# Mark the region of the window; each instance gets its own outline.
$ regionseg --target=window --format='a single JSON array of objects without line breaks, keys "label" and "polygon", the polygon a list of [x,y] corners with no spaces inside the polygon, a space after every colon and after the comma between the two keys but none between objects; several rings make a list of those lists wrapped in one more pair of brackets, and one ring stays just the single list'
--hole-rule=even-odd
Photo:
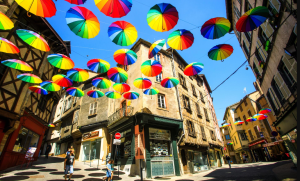
[{"label": "window", "polygon": [[245,52],[247,57],[249,57],[249,50],[244,41],[243,42],[243,48]]},{"label": "window", "polygon": [[245,108],[248,104],[247,103],[247,99],[244,100]]},{"label": "window", "polygon": [[192,84],[191,83],[192,91],[194,96],[197,97],[197,96],[194,85]]},{"label": "window", "polygon": [[203,126],[200,126],[202,135],[202,139],[205,140],[206,140],[206,136],[205,131]]},{"label": "window", "polygon": [[271,99],[270,89],[268,90],[266,95],[271,107],[274,111],[276,113],[278,110],[276,106],[275,108],[275,99],[274,101],[273,96]]},{"label": "window", "polygon": [[201,115],[200,108],[198,103],[195,103],[196,108],[198,116],[199,115]]},{"label": "window", "polygon": [[68,111],[71,107],[72,101],[72,97],[71,96],[67,98],[64,103],[64,112]]},{"label": "window", "polygon": [[191,110],[189,99],[187,96],[183,95],[183,99],[184,107],[185,108],[189,110]]},{"label": "window", "polygon": [[188,132],[189,136],[194,137],[195,137],[194,123],[191,121],[187,121],[188,127]]},{"label": "window", "polygon": [[249,128],[248,132],[249,136],[251,139],[252,142],[254,139],[251,131]]},{"label": "window", "polygon": [[210,121],[210,120],[208,116],[207,110],[208,109],[204,108],[203,107],[205,115],[207,123],[208,122]]},{"label": "window", "polygon": [[252,117],[251,111],[249,109],[248,112],[249,117]]},{"label": "window", "polygon": [[243,111],[242,104],[240,106],[240,112],[242,112]]},{"label": "window", "polygon": [[245,0],[245,12],[250,11],[248,10],[252,9],[252,7],[249,2],[248,0]]},{"label": "window", "polygon": [[41,96],[41,97],[38,104],[38,109],[43,112],[44,111],[45,111],[47,103],[47,98],[46,97],[48,96]]},{"label": "window", "polygon": [[212,140],[216,141],[216,137],[215,136],[214,131],[210,130],[211,138]]},{"label": "window", "polygon": [[286,66],[283,62],[282,62],[280,66],[279,67],[279,72],[284,81],[291,92],[293,92],[297,90],[297,84],[295,80]]},{"label": "window", "polygon": [[258,36],[263,46],[265,46],[266,42],[268,39],[267,35],[265,33],[262,29],[261,27],[258,34]]},{"label": "window", "polygon": [[203,82],[201,78],[198,78],[197,80],[197,84],[200,88],[203,84]]},{"label": "window", "polygon": [[78,110],[74,113],[73,124],[74,124],[78,122],[79,112],[79,110]]},{"label": "window", "polygon": [[265,62],[267,57],[261,55],[261,54],[258,48],[256,48],[255,55],[255,56],[259,63],[260,62]]},{"label": "window", "polygon": [[154,57],[154,61],[155,60],[161,63],[160,59],[160,55],[158,54],[157,53]]},{"label": "window", "polygon": [[201,101],[204,103],[205,103],[205,101],[203,95],[201,91],[199,91]]},{"label": "window", "polygon": [[90,103],[89,115],[92,115],[97,114],[97,102],[93,102],[95,103]]},{"label": "window", "polygon": [[257,139],[261,137],[259,131],[258,130],[258,126],[254,126],[254,129]]},{"label": "window", "polygon": [[271,84],[271,88],[272,87],[275,93],[281,104],[283,104],[285,101],[284,97],[279,87],[274,79],[273,80]]},{"label": "window", "polygon": [[123,68],[125,71],[128,71],[128,65],[124,65]]},{"label": "window", "polygon": [[180,74],[179,75],[180,84],[185,88],[186,88],[186,82],[184,77]]},{"label": "window", "polygon": [[158,94],[158,107],[163,108],[165,109],[166,107],[165,95],[163,94]]},{"label": "window", "polygon": [[161,82],[162,80],[162,71],[160,74],[156,76],[156,80],[157,82]]},{"label": "window", "polygon": [[249,43],[251,43],[251,32],[244,32],[244,34]]},{"label": "window", "polygon": [[3,77],[6,70],[7,66],[3,65],[5,64],[0,64],[0,77]]},{"label": "window", "polygon": [[230,140],[230,135],[225,135],[225,139],[228,140]]},{"label": "window", "polygon": [[247,137],[247,136],[245,132],[241,132],[243,133],[240,133],[240,136],[242,140],[248,140]]},{"label": "window", "polygon": [[25,154],[28,150],[29,147],[37,147],[37,146],[39,139],[39,135],[24,127],[21,127],[20,131],[19,132],[18,138],[16,140],[13,150],[15,152],[19,152]]},{"label": "window", "polygon": [[236,145],[237,143],[237,141],[235,136],[234,138]]},{"label": "window", "polygon": [[234,5],[234,12],[237,19],[239,19],[241,14],[238,8]]},{"label": "window", "polygon": [[244,122],[247,126],[248,124],[249,123],[245,120],[247,120],[245,115],[243,115]]}]

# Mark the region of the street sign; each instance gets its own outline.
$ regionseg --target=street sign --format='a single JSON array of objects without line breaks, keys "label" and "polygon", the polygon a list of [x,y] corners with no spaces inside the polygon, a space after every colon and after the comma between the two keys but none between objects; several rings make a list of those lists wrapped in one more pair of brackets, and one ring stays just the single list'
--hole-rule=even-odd
[{"label": "street sign", "polygon": [[114,139],[113,142],[114,145],[120,145],[121,144],[121,140],[118,139]]},{"label": "street sign", "polygon": [[120,139],[121,137],[121,135],[118,131],[115,135],[115,139]]}]

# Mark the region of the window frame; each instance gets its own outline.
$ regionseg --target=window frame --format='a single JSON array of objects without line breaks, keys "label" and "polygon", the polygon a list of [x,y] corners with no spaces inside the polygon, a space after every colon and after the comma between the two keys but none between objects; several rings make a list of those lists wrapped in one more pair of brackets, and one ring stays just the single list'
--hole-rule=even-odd
[{"label": "window frame", "polygon": [[[97,102],[92,102],[91,104],[90,102],[89,112],[89,116],[97,115],[97,106],[98,106]],[[91,110],[92,112],[94,114],[91,114]]]},{"label": "window frame", "polygon": [[192,84],[191,83],[192,91],[194,96],[197,97],[195,86]]},{"label": "window frame", "polygon": [[[157,103],[158,107],[158,108],[165,109],[167,109],[166,99],[166,95],[161,93],[158,93],[157,96],[158,105]],[[163,106],[164,103],[164,107],[160,107]],[[162,101],[164,102],[161,102]]]},{"label": "window frame", "polygon": [[[183,98],[184,108],[188,110],[189,111],[191,111],[191,106],[189,97],[183,94],[183,96],[182,94]],[[187,107],[186,103],[187,101],[188,105]]]},{"label": "window frame", "polygon": [[161,82],[163,79],[163,73],[162,72],[156,76],[156,82]]},{"label": "window frame", "polygon": [[183,88],[187,89],[185,77],[179,73],[179,80],[180,84]]},{"label": "window frame", "polygon": [[211,122],[210,121],[207,110],[206,108],[203,108],[205,116],[207,122]]},{"label": "window frame", "polygon": [[202,136],[202,140],[207,140],[204,127],[201,125],[200,124],[200,128]]},{"label": "window frame", "polygon": [[194,123],[192,121],[188,120],[187,119],[188,127],[188,135],[192,137],[196,137]]}]

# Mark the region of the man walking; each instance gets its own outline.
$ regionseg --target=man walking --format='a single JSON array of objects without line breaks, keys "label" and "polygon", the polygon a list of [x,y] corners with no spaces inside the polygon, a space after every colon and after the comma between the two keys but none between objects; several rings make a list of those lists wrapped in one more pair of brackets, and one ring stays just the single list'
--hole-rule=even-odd
[{"label": "man walking", "polygon": [[228,163],[229,167],[230,169],[231,167],[231,162],[230,164],[231,161],[229,156],[227,155],[226,154],[226,159]]},{"label": "man walking", "polygon": [[50,144],[48,144],[46,150],[45,155],[46,153],[46,157],[48,160],[48,156],[51,151],[52,147]]},{"label": "man walking", "polygon": [[70,180],[73,174],[73,170],[75,162],[75,159],[74,154],[72,149],[70,149],[70,154],[66,156],[64,163],[65,177],[65,181],[67,178],[68,170],[70,174],[69,176],[69,179],[67,180],[71,181]]}]

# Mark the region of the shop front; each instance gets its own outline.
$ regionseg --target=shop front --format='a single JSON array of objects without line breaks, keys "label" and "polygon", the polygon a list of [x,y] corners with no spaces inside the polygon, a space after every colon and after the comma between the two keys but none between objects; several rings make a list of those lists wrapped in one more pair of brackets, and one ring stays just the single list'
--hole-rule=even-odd
[{"label": "shop front", "polygon": [[267,148],[262,146],[264,145],[262,144],[266,144],[268,142],[264,139],[262,140],[260,140],[253,143],[249,144],[249,149],[250,149],[255,161],[258,162],[270,161],[270,156]]},{"label": "shop front", "polygon": [[286,135],[282,137],[284,143],[290,156],[293,161],[293,162],[297,168],[297,129],[295,129],[291,131]]}]

